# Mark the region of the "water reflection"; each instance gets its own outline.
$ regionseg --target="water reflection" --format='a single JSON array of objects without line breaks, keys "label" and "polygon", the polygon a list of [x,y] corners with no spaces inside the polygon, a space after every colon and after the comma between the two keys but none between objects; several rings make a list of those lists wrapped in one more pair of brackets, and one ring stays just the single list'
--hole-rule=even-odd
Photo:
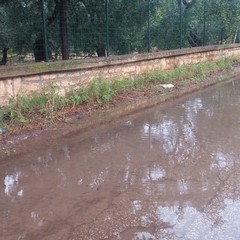
[{"label": "water reflection", "polygon": [[63,171],[59,168],[57,169],[57,173],[60,179],[59,182],[60,182],[58,186],[62,187],[66,187],[68,183],[67,177]]},{"label": "water reflection", "polygon": [[202,98],[198,97],[197,97],[192,100],[185,101],[187,102],[183,104],[182,103],[182,108],[185,110],[186,120],[190,123],[193,128],[198,114],[203,107]]},{"label": "water reflection", "polygon": [[85,140],[79,140],[77,136],[63,140],[53,148],[45,149],[39,152],[33,150],[23,156],[19,156],[14,163],[1,166],[0,175],[4,187],[0,194],[0,239],[80,239],[84,240],[113,239],[134,239],[239,239],[240,235],[238,216],[240,211],[239,160],[240,129],[237,121],[240,111],[236,102],[240,102],[239,82],[204,91],[177,102],[167,104],[165,108],[159,107],[149,110],[138,117],[130,117],[121,124],[107,131],[103,131]]},{"label": "water reflection", "polygon": [[38,213],[32,212],[31,213],[31,217],[36,224],[41,227],[42,225],[43,227],[44,222],[44,218],[41,218]]},{"label": "water reflection", "polygon": [[147,232],[136,232],[135,235],[136,236],[132,239],[135,240],[154,240],[155,238],[151,233]]},{"label": "water reflection", "polygon": [[212,157],[213,160],[211,165],[210,167],[211,171],[213,168],[221,168],[225,170],[226,171],[232,169],[232,168],[234,165],[234,157],[230,156],[235,154],[227,154],[220,151],[222,150],[218,150],[216,153],[212,153],[211,157]]},{"label": "water reflection", "polygon": [[5,188],[4,191],[7,196],[11,196],[15,192],[17,192],[17,195],[21,197],[23,196],[23,188],[19,188],[19,180],[21,173],[20,171],[17,171],[10,175],[7,175],[4,179],[4,184]]},{"label": "water reflection", "polygon": [[184,207],[182,210],[179,206],[161,207],[158,208],[157,212],[159,219],[170,226],[172,226],[168,229],[168,233],[175,239],[207,239],[239,239],[240,234],[238,230],[239,228],[240,221],[238,217],[240,213],[240,201],[234,201],[230,199],[225,199],[224,202],[225,207],[218,212],[214,219],[209,219],[205,213],[199,212],[196,208],[189,206]]},{"label": "water reflection", "polygon": [[[199,147],[197,144],[197,137],[194,132],[194,121],[190,122],[189,119],[187,124],[184,123],[184,121],[180,120],[182,122],[178,123],[174,122],[174,119],[162,119],[156,124],[150,124],[148,123],[144,124],[142,132],[142,139],[148,140],[151,147],[149,148],[153,148],[153,142],[159,142],[161,145],[161,147],[165,154],[179,154],[180,149],[184,149],[186,151],[190,149],[197,151]],[[185,153],[188,154],[188,152]]]},{"label": "water reflection", "polygon": [[66,158],[66,159],[70,160],[71,156],[70,158],[70,152],[68,148],[68,146],[64,146],[63,149],[64,154]]},{"label": "water reflection", "polygon": [[92,178],[91,183],[89,184],[91,188],[97,188],[102,184],[103,184],[108,175],[108,169],[104,169],[106,170],[100,172],[98,175],[94,175]]},{"label": "water reflection", "polygon": [[142,209],[141,202],[140,200],[134,200],[132,203],[132,210],[133,208],[132,213],[135,214],[136,214],[136,212],[141,210]]}]

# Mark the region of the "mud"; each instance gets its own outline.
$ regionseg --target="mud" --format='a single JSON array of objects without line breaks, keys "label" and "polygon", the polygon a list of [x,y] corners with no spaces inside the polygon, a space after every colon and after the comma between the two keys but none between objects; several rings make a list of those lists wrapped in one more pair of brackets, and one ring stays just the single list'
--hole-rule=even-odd
[{"label": "mud", "polygon": [[240,130],[239,126],[240,102],[240,81],[234,80],[181,98],[124,118],[119,123],[110,123],[108,128],[100,128],[85,137],[77,131],[60,138],[47,135],[28,143],[21,152],[13,157],[9,156],[0,162],[0,179],[1,183],[0,200],[0,240],[18,239],[33,240],[75,239],[90,240],[109,239],[113,240],[208,239],[239,239],[240,191],[239,183],[240,177]]}]

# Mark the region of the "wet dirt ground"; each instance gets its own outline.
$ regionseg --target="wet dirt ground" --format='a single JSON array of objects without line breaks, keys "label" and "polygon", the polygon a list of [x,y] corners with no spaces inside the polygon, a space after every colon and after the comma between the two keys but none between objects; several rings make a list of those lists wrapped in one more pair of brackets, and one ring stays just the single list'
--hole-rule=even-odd
[{"label": "wet dirt ground", "polygon": [[240,81],[234,80],[186,96],[125,118],[117,124],[110,124],[108,128],[96,130],[91,136],[83,139],[78,132],[57,140],[48,136],[49,146],[41,148],[42,138],[27,146],[21,154],[0,162],[0,240],[72,240],[76,239],[85,240],[116,239],[127,240],[195,239],[240,239],[240,118]]}]

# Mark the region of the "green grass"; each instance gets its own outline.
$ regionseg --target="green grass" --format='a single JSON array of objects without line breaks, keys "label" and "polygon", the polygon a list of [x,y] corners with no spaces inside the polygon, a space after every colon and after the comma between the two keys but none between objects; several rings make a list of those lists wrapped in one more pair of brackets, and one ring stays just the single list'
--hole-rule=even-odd
[{"label": "green grass", "polygon": [[0,127],[5,127],[10,129],[17,128],[23,128],[34,123],[37,123],[43,126],[53,123],[57,119],[63,119],[67,116],[69,109],[76,108],[81,105],[87,103],[94,107],[99,106],[103,106],[112,101],[113,97],[135,91],[143,91],[156,93],[157,92],[163,92],[164,90],[161,86],[161,84],[170,83],[183,86],[194,82],[201,81],[207,77],[210,74],[220,70],[230,68],[234,62],[232,58],[228,58],[213,62],[208,62],[189,65],[183,65],[172,70],[156,70],[138,75],[132,79],[128,78],[117,77],[110,81],[105,79],[99,78],[95,80],[86,86],[81,86],[76,89],[72,89],[64,96],[58,94],[59,90],[55,82],[44,87],[40,92],[36,92],[30,95],[22,95],[10,100],[8,106],[2,107],[0,111]]}]

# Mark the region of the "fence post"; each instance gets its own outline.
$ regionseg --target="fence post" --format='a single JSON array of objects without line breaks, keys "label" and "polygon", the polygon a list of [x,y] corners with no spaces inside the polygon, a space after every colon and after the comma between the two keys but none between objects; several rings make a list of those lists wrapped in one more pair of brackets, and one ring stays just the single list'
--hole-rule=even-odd
[{"label": "fence post", "polygon": [[180,11],[179,9],[180,13],[180,48],[182,48],[182,0],[180,0]]},{"label": "fence post", "polygon": [[108,0],[105,0],[105,21],[106,25],[105,28],[106,34],[105,32],[106,36],[106,56],[109,56],[109,4]]},{"label": "fence post", "polygon": [[151,50],[151,33],[150,28],[151,28],[150,24],[151,12],[151,5],[150,0],[148,0],[148,52],[152,51]]},{"label": "fence post", "polygon": [[43,28],[44,44],[44,57],[46,62],[48,62],[48,53],[47,38],[46,22],[45,16],[44,1],[44,0],[39,1],[41,2],[42,19],[43,24]]},{"label": "fence post", "polygon": [[221,37],[220,35],[221,39],[220,41],[221,45],[222,45],[224,41],[224,31],[223,22],[221,28],[221,34],[220,32]]},{"label": "fence post", "polygon": [[203,46],[205,46],[206,42],[206,10],[207,12],[206,5],[206,0],[204,0],[204,18],[203,33]]}]

